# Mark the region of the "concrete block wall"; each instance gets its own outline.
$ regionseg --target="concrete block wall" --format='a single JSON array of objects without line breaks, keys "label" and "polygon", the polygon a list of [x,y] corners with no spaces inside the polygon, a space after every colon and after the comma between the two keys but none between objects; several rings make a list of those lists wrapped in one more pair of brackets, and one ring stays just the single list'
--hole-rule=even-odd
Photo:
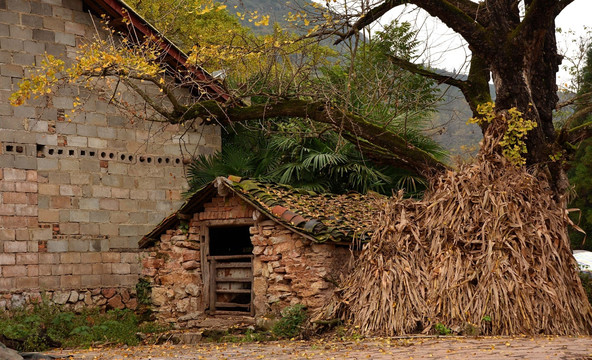
[{"label": "concrete block wall", "polygon": [[[182,203],[181,194],[186,188],[184,161],[189,155],[210,154],[221,148],[220,127],[213,125],[195,127],[188,131],[172,125],[165,126],[146,121],[131,121],[105,99],[104,95],[73,86],[50,97],[33,100],[19,107],[12,107],[7,100],[31,65],[39,65],[47,53],[67,60],[75,57],[75,47],[96,34],[90,17],[81,0],[0,0],[0,292],[16,293],[28,289],[66,289],[134,286],[140,272],[137,241]],[[137,110],[145,106],[136,97],[122,89],[127,102]],[[81,110],[71,113],[76,96],[82,103]]]}]

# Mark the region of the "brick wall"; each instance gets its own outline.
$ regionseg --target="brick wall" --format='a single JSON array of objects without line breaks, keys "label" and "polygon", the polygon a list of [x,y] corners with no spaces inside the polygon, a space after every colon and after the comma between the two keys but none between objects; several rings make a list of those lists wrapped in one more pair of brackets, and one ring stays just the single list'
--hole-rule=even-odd
[{"label": "brick wall", "polygon": [[[17,108],[8,105],[8,98],[30,65],[41,63],[47,53],[72,61],[76,46],[96,34],[91,19],[80,0],[0,0],[0,285],[0,292],[18,293],[28,289],[50,290],[104,287],[133,287],[140,272],[137,250],[137,241],[183,202],[180,195],[186,186],[183,162],[189,155],[210,154],[221,147],[219,126],[196,126],[180,131],[178,125],[160,126],[148,121],[131,121],[107,101],[108,96],[77,87],[66,88],[50,97],[37,99]],[[131,93],[120,88],[130,107],[145,116],[144,104]],[[81,111],[71,113],[76,95],[82,100]]]}]

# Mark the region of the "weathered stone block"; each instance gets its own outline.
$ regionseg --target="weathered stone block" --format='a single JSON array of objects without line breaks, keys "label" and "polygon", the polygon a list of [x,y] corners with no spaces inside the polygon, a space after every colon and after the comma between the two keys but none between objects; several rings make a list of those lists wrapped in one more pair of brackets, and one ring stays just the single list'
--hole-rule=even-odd
[{"label": "weathered stone block", "polygon": [[[8,229],[0,228],[0,240],[4,241],[5,240],[15,240],[16,233],[14,229]],[[1,246],[0,249],[1,251]]]},{"label": "weathered stone block", "polygon": [[59,159],[59,166],[60,170],[65,171],[78,171],[80,168],[80,161],[82,160],[74,159]]},{"label": "weathered stone block", "polygon": [[119,274],[121,275],[130,274],[130,264],[124,263],[113,263],[112,266],[112,270],[113,274]]},{"label": "weathered stone block", "polygon": [[14,158],[14,167],[20,169],[37,169],[37,159],[33,157],[27,156],[22,156],[16,155]]},{"label": "weathered stone block", "polygon": [[34,241],[45,240],[51,240],[52,238],[52,229],[50,228],[40,228],[38,229],[31,229],[29,230],[30,240],[36,240]]},{"label": "weathered stone block", "polygon": [[2,276],[7,278],[14,277],[22,277],[26,276],[26,266],[22,265],[6,265],[2,267]]},{"label": "weathered stone block", "polygon": [[80,232],[80,227],[78,223],[61,223],[60,226],[60,233],[68,235],[69,234],[79,234]]},{"label": "weathered stone block", "polygon": [[16,254],[16,264],[24,265],[37,264],[38,264],[38,254],[34,253],[18,253],[20,254]]},{"label": "weathered stone block", "polygon": [[[40,276],[39,279],[39,287],[43,289],[55,289],[59,287],[59,277],[57,276]],[[54,297],[55,299],[55,295],[54,293]]]},{"label": "weathered stone block", "polygon": [[50,207],[54,209],[67,209],[72,208],[71,199],[71,197],[65,196],[52,196],[50,199]]},{"label": "weathered stone block", "polygon": [[31,13],[34,14],[50,16],[52,15],[52,9],[50,4],[37,2],[32,2],[30,3],[31,9]]},{"label": "weathered stone block", "polygon": [[76,46],[76,37],[74,34],[70,34],[57,31],[55,33],[55,41],[56,43],[65,45],[70,46]]},{"label": "weathered stone block", "polygon": [[37,161],[37,169],[40,170],[48,170],[53,171],[58,170],[58,159],[44,158],[38,158]]},{"label": "weathered stone block", "polygon": [[0,215],[9,216],[14,216],[16,213],[16,208],[15,204],[0,204]]},{"label": "weathered stone block", "polygon": [[16,216],[28,216],[32,217],[37,216],[38,209],[37,205],[28,205],[19,204],[15,205],[15,210]]},{"label": "weathered stone block", "polygon": [[66,240],[48,240],[47,245],[47,251],[50,252],[64,252],[68,251],[68,241]]},{"label": "weathered stone block", "polygon": [[0,265],[15,265],[16,263],[16,258],[15,254],[1,253],[0,254]]},{"label": "weathered stone block", "polygon": [[70,214],[69,221],[75,223],[85,222],[89,222],[90,220],[90,214],[88,211],[78,210],[74,210],[70,212]]},{"label": "weathered stone block", "polygon": [[3,168],[3,180],[8,181],[25,181],[27,176],[27,172],[24,170],[7,168]]}]

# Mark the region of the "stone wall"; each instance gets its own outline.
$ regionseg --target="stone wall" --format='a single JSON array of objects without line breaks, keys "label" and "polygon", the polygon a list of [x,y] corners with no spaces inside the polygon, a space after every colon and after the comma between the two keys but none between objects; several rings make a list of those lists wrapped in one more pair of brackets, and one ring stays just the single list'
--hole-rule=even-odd
[{"label": "stone wall", "polygon": [[[75,47],[95,35],[95,28],[81,0],[0,0],[0,293],[14,294],[31,290],[72,290],[84,288],[134,287],[140,272],[137,241],[182,203],[181,194],[186,187],[183,161],[189,155],[210,154],[219,149],[221,144],[219,127],[214,125],[192,127],[181,131],[178,125],[158,126],[148,121],[132,121],[107,102],[109,97],[77,87],[66,88],[50,97],[43,97],[18,107],[9,106],[8,99],[31,64],[39,65],[47,53],[71,61],[75,54]],[[132,94],[121,89],[128,104],[136,110],[143,110],[143,103]],[[72,114],[73,100],[80,97],[81,108]]]},{"label": "stone wall", "polygon": [[41,291],[35,290],[21,291],[17,293],[6,293],[0,296],[0,309],[4,310],[6,309],[19,308],[33,304],[37,304],[44,300],[47,300],[53,303],[74,311],[80,311],[87,307],[100,307],[106,309],[128,309],[135,310],[138,304],[135,290],[124,287],[120,288],[100,288],[69,290]]},{"label": "stone wall", "polygon": [[[338,279],[350,258],[350,249],[329,244],[317,244],[268,219],[262,219],[250,227],[251,241],[254,246],[253,251],[254,298],[255,316],[263,316],[271,313],[278,314],[284,307],[296,304],[304,304],[311,310],[322,306],[333,293],[333,285],[330,279]],[[151,283],[153,309],[161,321],[174,323],[181,328],[189,328],[197,325],[206,315],[202,267],[200,262],[205,258],[201,253],[205,244],[201,244],[206,226],[214,220],[217,227],[224,224],[232,225],[239,221],[252,220],[253,208],[235,196],[222,197],[218,196],[204,206],[204,210],[193,215],[187,230],[171,229],[161,236],[161,240],[147,250],[143,262],[142,274]]]},{"label": "stone wall", "polygon": [[273,313],[278,315],[280,310],[290,305],[301,304],[306,306],[310,309],[316,309],[324,305],[333,293],[334,287],[333,282],[337,281],[349,263],[351,253],[347,247],[315,243],[270,220],[265,220],[258,223],[251,229],[254,259],[253,263],[254,277],[254,299],[255,313],[260,314]]}]

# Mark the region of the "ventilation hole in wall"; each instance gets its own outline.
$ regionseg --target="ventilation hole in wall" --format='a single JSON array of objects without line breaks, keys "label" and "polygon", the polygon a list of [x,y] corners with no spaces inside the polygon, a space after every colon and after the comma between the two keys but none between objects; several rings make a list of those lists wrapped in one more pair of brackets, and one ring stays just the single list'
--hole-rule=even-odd
[{"label": "ventilation hole in wall", "polygon": [[16,152],[19,153],[23,153],[24,151],[24,150],[23,146],[16,146]]},{"label": "ventilation hole in wall", "polygon": [[48,150],[48,154],[50,155],[54,155],[55,149],[51,148],[49,149]]},{"label": "ventilation hole in wall", "polygon": [[75,151],[72,149],[71,148],[68,152],[69,157],[70,156],[74,156],[75,155]]},{"label": "ventilation hole in wall", "polygon": [[90,157],[94,157],[95,156],[95,152],[93,151],[89,151],[89,155]]},{"label": "ventilation hole in wall", "polygon": [[147,161],[146,159],[147,163],[152,163],[152,157],[147,157]]},{"label": "ventilation hole in wall", "polygon": [[114,153],[109,153],[109,157],[110,159],[114,159],[115,155]]},{"label": "ventilation hole in wall", "polygon": [[100,158],[101,157],[103,158],[107,156],[106,152],[101,152],[100,154]]},{"label": "ventilation hole in wall", "polygon": [[128,161],[132,162],[133,160],[133,155],[129,155],[128,157]]},{"label": "ventilation hole in wall", "polygon": [[180,158],[175,158],[175,164],[177,164],[177,165],[181,163],[181,162]]},{"label": "ventilation hole in wall", "polygon": [[12,145],[6,145],[5,149],[7,153],[8,152],[13,152],[14,150],[14,146]]},{"label": "ventilation hole in wall", "polygon": [[58,155],[62,155],[63,153],[63,149],[58,149],[57,152]]},{"label": "ventilation hole in wall", "polygon": [[163,161],[163,160],[160,156],[158,159],[157,157],[157,161],[160,165]]},{"label": "ventilation hole in wall", "polygon": [[80,150],[80,154],[81,156],[85,156],[86,155],[86,151],[84,150]]},{"label": "ventilation hole in wall", "polygon": [[170,163],[170,158],[166,157],[168,158],[165,158],[165,163],[168,164]]},{"label": "ventilation hole in wall", "polygon": [[125,154],[121,154],[120,156],[120,160],[123,161],[124,161],[126,157]]},{"label": "ventilation hole in wall", "polygon": [[145,157],[144,156],[140,156],[139,159],[139,160],[142,164],[145,160]]},{"label": "ventilation hole in wall", "polygon": [[36,156],[39,158],[43,158],[44,156],[45,145],[37,144],[36,145]]},{"label": "ventilation hole in wall", "polygon": [[60,121],[64,121],[65,119],[65,109],[57,109],[57,120]]}]

